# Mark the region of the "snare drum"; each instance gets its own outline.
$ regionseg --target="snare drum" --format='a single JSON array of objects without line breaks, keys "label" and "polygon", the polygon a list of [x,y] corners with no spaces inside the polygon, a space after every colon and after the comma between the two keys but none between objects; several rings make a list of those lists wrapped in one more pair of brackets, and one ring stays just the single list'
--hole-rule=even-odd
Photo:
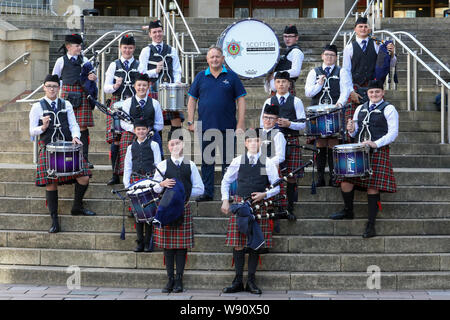
[{"label": "snare drum", "polygon": [[359,143],[354,143],[352,144],[348,144],[336,145],[333,149],[334,170],[334,174],[339,177],[362,177],[367,176],[372,174],[372,171],[370,161],[370,147],[366,145]]},{"label": "snare drum", "polygon": [[260,20],[252,19],[244,19],[236,22],[226,28],[219,37],[217,44],[223,50],[227,66],[238,75],[245,78],[254,78],[262,76],[270,72],[278,63],[280,52],[279,42],[276,34],[270,26]]},{"label": "snare drum", "polygon": [[74,144],[71,142],[61,141],[50,143],[46,146],[47,171],[49,178],[54,177],[60,177],[76,175],[82,172],[82,163],[83,159],[82,150],[82,145]]},{"label": "snare drum", "polygon": [[162,110],[169,111],[180,111],[186,109],[186,96],[188,85],[183,83],[170,83],[164,82],[159,85],[158,92],[158,99],[161,105]]},{"label": "snare drum", "polygon": [[306,122],[306,134],[309,136],[332,137],[336,136],[340,133],[341,127],[341,113],[340,111],[329,113],[339,108],[334,105],[330,104],[325,104],[323,105],[317,105],[311,106],[306,108],[306,116],[307,118],[315,116],[319,116],[317,118],[310,120]]},{"label": "snare drum", "polygon": [[156,213],[157,207],[156,200],[149,205],[144,208],[144,205],[156,199],[157,194],[151,189],[153,188],[148,186],[155,184],[147,179],[142,179],[134,183],[129,186],[127,194],[131,202],[133,211],[137,222],[143,222],[150,223]]}]

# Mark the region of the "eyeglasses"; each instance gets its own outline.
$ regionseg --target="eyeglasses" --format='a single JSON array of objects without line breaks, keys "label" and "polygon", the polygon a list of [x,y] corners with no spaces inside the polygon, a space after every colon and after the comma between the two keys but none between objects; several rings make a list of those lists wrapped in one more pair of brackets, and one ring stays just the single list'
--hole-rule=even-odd
[{"label": "eyeglasses", "polygon": [[55,85],[45,85],[46,88],[50,89],[54,89],[55,90],[59,88],[59,86]]},{"label": "eyeglasses", "polygon": [[294,38],[297,36],[295,35],[283,35],[284,38]]},{"label": "eyeglasses", "polygon": [[276,119],[278,118],[274,117],[263,116],[263,120],[272,121],[278,120]]},{"label": "eyeglasses", "polygon": [[329,57],[334,57],[337,55],[335,54],[323,54],[324,56]]}]

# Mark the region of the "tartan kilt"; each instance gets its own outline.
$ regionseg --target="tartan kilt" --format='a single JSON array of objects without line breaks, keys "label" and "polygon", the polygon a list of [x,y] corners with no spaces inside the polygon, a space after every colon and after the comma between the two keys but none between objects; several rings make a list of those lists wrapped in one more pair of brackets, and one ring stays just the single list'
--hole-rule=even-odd
[{"label": "tartan kilt", "polygon": [[397,189],[395,178],[393,171],[392,165],[390,161],[390,151],[389,146],[385,146],[377,150],[379,151],[371,153],[370,159],[373,172],[368,178],[359,178],[361,177],[351,178],[339,177],[336,182],[340,183],[344,181],[354,184],[356,188],[362,190],[366,190],[369,188],[380,190],[378,191],[383,192],[395,193]]},{"label": "tartan kilt", "polygon": [[184,211],[184,220],[182,225],[178,227],[167,226],[160,228],[153,226],[154,242],[156,247],[167,249],[190,249],[194,247],[194,240],[193,219],[189,203],[188,205],[186,203]]},{"label": "tartan kilt", "polygon": [[[113,133],[111,132],[111,128],[113,121],[112,117],[108,115],[106,115],[106,141],[108,144],[112,144],[115,141],[120,141],[120,139],[121,133]],[[120,96],[112,95],[111,100],[111,105],[118,101],[120,101]]]},{"label": "tartan kilt", "polygon": [[[237,224],[237,220],[235,214],[231,214],[231,217],[229,218],[226,237],[225,245],[233,247],[246,247],[247,243],[247,238],[246,234],[240,233]],[[261,248],[272,248],[273,246],[272,236],[273,228],[273,221],[268,218],[263,218],[255,220],[259,223],[264,237],[265,243]],[[234,202],[238,202],[242,201],[242,198],[236,195],[233,198]],[[257,213],[266,214],[267,209],[265,207],[257,211]]]},{"label": "tartan kilt", "polygon": [[135,137],[136,136],[132,133],[128,131],[124,131],[121,135],[119,147],[119,156],[115,165],[114,174],[123,176],[124,172],[124,163],[127,150],[128,146],[132,143]]},{"label": "tartan kilt", "polygon": [[[282,210],[286,210],[287,208],[288,203],[287,199],[281,199],[275,202],[275,206],[279,207]],[[287,196],[287,183],[285,182],[278,187],[280,187],[280,191],[278,195],[276,196],[281,196],[286,195],[286,198]],[[278,167],[278,174],[280,178],[282,176],[280,167],[279,169]]]},{"label": "tartan kilt", "polygon": [[171,125],[171,120],[179,118],[183,123],[184,119],[184,113],[181,111],[166,111],[164,110],[162,111],[163,115],[164,125]]},{"label": "tartan kilt", "polygon": [[94,127],[93,111],[90,106],[88,102],[86,94],[80,85],[76,84],[77,85],[68,85],[66,84],[62,86],[61,98],[66,99],[67,95],[67,92],[81,92],[82,96],[81,105],[77,108],[73,108],[77,122],[80,127]]},{"label": "tartan kilt", "polygon": [[75,182],[77,177],[87,176],[91,177],[92,174],[88,167],[87,161],[83,158],[83,167],[81,173],[71,176],[58,177],[57,179],[49,179],[47,176],[47,166],[46,149],[43,141],[39,141],[38,146],[39,150],[35,184],[37,186],[43,187],[47,185],[52,183],[57,180],[58,185],[71,184]]},{"label": "tartan kilt", "polygon": [[[280,168],[285,168],[282,173],[283,177],[284,176],[296,169],[302,165],[303,165],[301,148],[293,146],[289,147],[289,144],[300,145],[299,137],[288,137],[284,136],[287,142],[286,151],[286,157],[284,162],[280,164]],[[303,168],[297,176],[298,178],[302,178],[304,176],[304,172]]]}]

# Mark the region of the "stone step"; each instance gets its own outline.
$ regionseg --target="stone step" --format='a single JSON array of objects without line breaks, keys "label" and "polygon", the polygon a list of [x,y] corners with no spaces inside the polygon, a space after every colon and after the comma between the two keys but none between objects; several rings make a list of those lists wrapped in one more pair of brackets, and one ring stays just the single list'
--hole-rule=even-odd
[{"label": "stone step", "polygon": [[[324,254],[349,253],[359,253],[363,254],[376,253],[448,253],[450,248],[450,235],[428,236],[379,236],[365,240],[360,236],[285,236],[273,235],[273,247],[269,252],[278,253],[320,253]],[[100,233],[82,232],[78,233],[68,232],[62,232],[55,234],[37,231],[24,231],[0,230],[0,238],[5,247],[58,249],[105,250],[129,251],[135,248],[135,235],[126,236],[125,240],[120,240],[120,229],[115,233]],[[195,246],[192,252],[230,252],[231,248],[225,246],[225,234],[209,235],[196,234],[195,239]]]},{"label": "stone step", "polygon": [[[394,254],[327,254],[323,255],[305,254],[275,254],[269,253],[262,256],[263,263],[258,267],[258,275],[260,271],[313,272],[366,272],[368,265],[376,265],[384,272],[443,271],[449,271],[450,254],[404,254],[400,255]],[[39,266],[58,266],[65,267],[71,265],[75,265],[79,267],[110,268],[162,270],[163,252],[142,253],[138,254],[132,252],[86,250],[23,249],[19,248],[0,248],[0,264]],[[189,253],[186,270],[205,271],[233,271],[234,267],[230,264],[232,253]]]},{"label": "stone step", "polygon": [[[367,290],[367,272],[268,272],[262,271],[257,273],[257,284],[263,291],[276,290]],[[166,270],[134,270],[110,268],[81,268],[82,277],[81,282],[81,287],[131,287],[140,288],[145,287],[162,288],[167,282]],[[66,267],[20,266],[0,266],[0,283],[12,283],[62,285],[67,285],[68,272]],[[380,279],[384,290],[447,289],[447,285],[450,280],[450,272],[443,271],[441,272],[391,272],[381,273]],[[195,289],[221,290],[232,282],[234,275],[234,271],[217,271],[213,273],[208,271],[193,271],[187,270],[183,276],[184,288]]]},{"label": "stone step", "polygon": [[[339,221],[319,219],[303,219],[294,224],[290,223],[283,223],[283,230],[279,235],[290,235],[307,236],[311,235],[334,236],[354,236],[361,235],[365,227],[367,219],[360,219],[349,221]],[[382,236],[413,235],[450,235],[450,219],[377,219],[377,235]],[[67,215],[61,215],[59,218],[62,232],[97,232],[102,233],[115,232],[122,229],[122,217],[118,216],[96,216],[89,219],[82,217]],[[40,231],[48,231],[50,224],[50,219],[47,213],[42,215],[30,214],[4,213],[0,215],[0,229],[7,230]],[[194,217],[194,229],[196,234],[226,234],[228,222],[228,218]],[[125,232],[134,233],[134,219],[126,219],[125,224]],[[219,210],[217,210],[218,215],[220,215]]]}]

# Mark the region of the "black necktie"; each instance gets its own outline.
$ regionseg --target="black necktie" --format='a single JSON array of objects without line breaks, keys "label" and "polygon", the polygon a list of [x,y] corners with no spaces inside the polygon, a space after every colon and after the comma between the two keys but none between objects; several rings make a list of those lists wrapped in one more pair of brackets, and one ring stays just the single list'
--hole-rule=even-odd
[{"label": "black necktie", "polygon": [[139,103],[142,109],[144,108],[145,104],[145,99],[144,101],[143,99],[139,101]]},{"label": "black necktie", "polygon": [[70,60],[73,64],[74,63],[76,62],[76,58],[75,57],[71,57]]},{"label": "black necktie", "polygon": [[159,54],[161,54],[162,48],[162,46],[158,44],[159,45],[156,45],[157,50]]},{"label": "black necktie", "polygon": [[362,45],[363,43],[362,50],[364,52],[365,52],[367,47],[367,40],[362,40]]},{"label": "black necktie", "polygon": [[369,111],[370,112],[371,112],[375,109],[377,105],[376,104],[372,104],[371,106],[370,104]]},{"label": "black necktie", "polygon": [[285,101],[285,97],[283,96],[281,96],[280,99],[280,106],[284,105]]},{"label": "black necktie", "polygon": [[56,103],[54,100],[52,103],[51,101],[51,106],[53,110],[53,112],[57,113],[55,112],[57,112],[57,108]]},{"label": "black necktie", "polygon": [[330,73],[330,71],[331,67],[326,67],[325,70],[326,76],[329,77]]},{"label": "black necktie", "polygon": [[129,68],[129,64],[128,60],[125,60],[124,63],[124,67],[127,72]]}]

